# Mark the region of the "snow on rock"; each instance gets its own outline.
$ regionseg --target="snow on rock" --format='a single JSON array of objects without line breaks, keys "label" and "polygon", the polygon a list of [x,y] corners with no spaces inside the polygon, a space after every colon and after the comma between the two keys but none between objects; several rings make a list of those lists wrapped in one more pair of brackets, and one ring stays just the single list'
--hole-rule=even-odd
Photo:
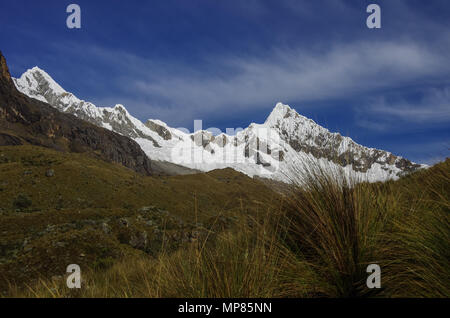
[{"label": "snow on rock", "polygon": [[190,133],[170,127],[165,123],[156,119],[150,119],[143,123],[128,112],[124,106],[119,104],[113,107],[98,107],[91,103],[79,99],[71,93],[66,91],[59,85],[43,70],[35,67],[25,72],[19,79],[13,79],[17,89],[28,96],[48,103],[62,112],[71,113],[84,120],[134,139],[151,159],[170,162],[203,171],[229,167],[253,177],[258,176],[283,181],[296,181],[301,170],[312,166],[338,169],[361,180],[372,181],[380,181],[397,178],[402,174],[422,168],[427,166],[413,163],[403,158],[381,150],[365,147],[354,142],[351,138],[342,136],[338,133],[333,133],[306,117],[299,114],[289,106],[278,102],[263,124],[253,124],[233,136],[222,134],[215,136],[210,132],[204,130]]}]

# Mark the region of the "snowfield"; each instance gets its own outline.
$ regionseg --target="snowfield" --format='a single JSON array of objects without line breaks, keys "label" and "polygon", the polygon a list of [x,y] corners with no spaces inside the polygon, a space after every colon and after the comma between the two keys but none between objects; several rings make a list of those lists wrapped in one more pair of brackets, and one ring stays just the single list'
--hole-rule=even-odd
[{"label": "snowfield", "polygon": [[232,168],[250,176],[258,176],[286,182],[298,180],[299,172],[312,166],[341,171],[359,180],[372,182],[398,178],[401,174],[426,167],[425,165],[419,165],[386,151],[365,147],[354,142],[351,138],[342,136],[338,133],[334,133],[303,116],[287,105],[278,102],[264,123],[260,124],[253,123],[248,127],[232,136],[223,133],[214,136],[210,131],[202,130],[191,133],[170,127],[165,123],[156,119],[149,119],[144,123],[131,115],[124,106],[119,104],[113,107],[98,107],[91,103],[79,99],[71,93],[66,91],[59,85],[43,70],[35,67],[25,72],[19,79],[13,79],[18,90],[32,98],[48,103],[62,112],[66,112],[97,125],[134,139],[151,160],[170,162],[201,171],[208,171],[221,168]]}]

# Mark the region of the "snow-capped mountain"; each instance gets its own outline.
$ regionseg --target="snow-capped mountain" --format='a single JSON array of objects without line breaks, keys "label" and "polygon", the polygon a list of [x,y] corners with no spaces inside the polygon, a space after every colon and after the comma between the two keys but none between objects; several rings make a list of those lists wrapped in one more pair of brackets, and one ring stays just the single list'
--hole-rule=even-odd
[{"label": "snow-capped mountain", "polygon": [[28,96],[48,103],[62,112],[70,113],[82,119],[134,139],[151,159],[173,163],[201,171],[209,171],[214,169],[230,167],[251,176],[260,176],[282,181],[295,179],[294,173],[309,165],[338,167],[349,173],[368,181],[379,181],[398,178],[401,174],[425,167],[386,151],[365,147],[356,143],[352,139],[330,131],[298,113],[287,105],[278,103],[263,124],[252,124],[245,129],[237,132],[233,135],[215,134],[209,131],[201,130],[191,133],[170,127],[160,120],[149,119],[144,123],[129,114],[123,104],[112,107],[98,107],[91,103],[79,99],[71,93],[66,91],[59,85],[43,70],[35,67],[25,72],[19,79],[13,79],[18,90]]}]

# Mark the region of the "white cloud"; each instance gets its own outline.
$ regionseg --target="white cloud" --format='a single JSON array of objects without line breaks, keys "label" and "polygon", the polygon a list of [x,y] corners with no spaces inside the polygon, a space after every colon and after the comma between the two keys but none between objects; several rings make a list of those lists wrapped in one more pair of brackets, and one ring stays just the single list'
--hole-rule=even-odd
[{"label": "white cloud", "polygon": [[[108,96],[108,100],[122,102],[134,113],[139,104],[139,117],[158,117],[175,125],[191,123],[194,118],[225,119],[245,111],[267,110],[278,101],[289,103],[296,102],[295,107],[299,108],[315,102],[336,99],[347,99],[376,93],[383,89],[395,89],[408,85],[428,83],[448,77],[450,66],[446,50],[423,46],[408,41],[404,42],[383,41],[373,42],[360,41],[353,43],[317,48],[277,49],[260,56],[206,56],[203,64],[188,65],[172,61],[168,62],[160,59],[147,59],[125,52],[107,50],[99,47],[83,48],[83,53],[102,63],[116,69],[118,76],[115,85],[121,90]],[[432,115],[436,107],[428,110],[422,109],[422,118],[428,112]]]},{"label": "white cloud", "polygon": [[[214,68],[204,72],[198,69],[182,67],[169,70],[151,61],[134,61],[129,63],[136,66],[143,63],[143,69],[147,69],[150,74],[143,77],[133,76],[127,80],[139,94],[177,108],[190,109],[193,114],[211,115],[215,112],[220,112],[222,117],[227,110],[234,112],[244,109],[264,107],[277,101],[296,101],[306,103],[328,99],[343,98],[350,95],[368,93],[384,88],[392,88],[448,74],[449,68],[446,57],[419,46],[409,43],[368,43],[364,42],[345,46],[338,46],[323,52],[316,52],[300,50],[279,50],[267,57],[254,58],[222,57],[214,60]],[[207,68],[211,66],[212,61],[208,61]]]},{"label": "white cloud", "polygon": [[356,109],[359,118],[358,125],[375,130],[383,130],[393,126],[397,126],[403,122],[417,124],[444,124],[450,122],[450,87],[445,87],[441,89],[434,88],[427,90],[421,97],[413,101],[408,101],[402,98],[398,98],[390,99],[383,96],[378,98],[376,101],[367,106]]}]

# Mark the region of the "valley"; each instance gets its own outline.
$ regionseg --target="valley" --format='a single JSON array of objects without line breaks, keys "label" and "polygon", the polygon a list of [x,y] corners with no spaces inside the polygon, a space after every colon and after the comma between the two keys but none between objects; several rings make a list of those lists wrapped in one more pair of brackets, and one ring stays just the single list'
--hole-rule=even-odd
[{"label": "valley", "polygon": [[[233,136],[202,131],[190,134],[171,128],[161,121],[150,120],[144,124],[130,115],[124,107],[100,108],[80,100],[63,90],[42,70],[34,68],[19,79],[12,79],[4,57],[0,56],[0,297],[189,297],[193,298],[250,297],[449,297],[450,159],[430,167],[417,164],[388,152],[358,145],[349,138],[328,131],[284,104],[277,104],[264,124],[254,124]],[[68,289],[66,268],[72,263],[81,268],[81,288]],[[374,288],[367,284],[367,264],[376,264],[382,271],[382,285]],[[171,155],[178,146],[200,156],[200,162],[179,161]],[[214,161],[229,151],[236,156],[233,162]]]}]

